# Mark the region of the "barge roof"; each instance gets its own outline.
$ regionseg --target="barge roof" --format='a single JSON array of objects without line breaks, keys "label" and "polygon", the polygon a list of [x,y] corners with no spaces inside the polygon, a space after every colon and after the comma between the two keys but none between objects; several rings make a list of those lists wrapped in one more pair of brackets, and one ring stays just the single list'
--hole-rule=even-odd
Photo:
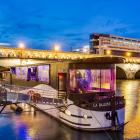
[{"label": "barge roof", "polygon": [[106,64],[104,63],[109,64],[114,64],[125,63],[126,59],[122,57],[112,56],[102,56],[104,57],[100,56],[98,57],[88,58],[81,60],[78,61],[78,60],[74,62],[74,61],[71,63],[83,63],[87,64],[85,63],[99,64]]}]

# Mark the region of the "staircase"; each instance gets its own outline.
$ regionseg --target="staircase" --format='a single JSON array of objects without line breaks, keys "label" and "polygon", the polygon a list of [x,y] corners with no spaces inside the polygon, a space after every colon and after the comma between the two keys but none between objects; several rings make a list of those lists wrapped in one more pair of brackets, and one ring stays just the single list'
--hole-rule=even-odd
[{"label": "staircase", "polygon": [[63,99],[66,100],[67,94],[67,92],[65,91],[58,91],[58,97],[59,99]]}]

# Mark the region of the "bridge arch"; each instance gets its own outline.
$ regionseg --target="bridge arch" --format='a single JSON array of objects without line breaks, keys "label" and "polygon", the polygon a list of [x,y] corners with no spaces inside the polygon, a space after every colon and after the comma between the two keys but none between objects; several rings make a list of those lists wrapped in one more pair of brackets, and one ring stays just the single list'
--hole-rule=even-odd
[{"label": "bridge arch", "polygon": [[135,74],[135,79],[140,79],[140,70],[138,70]]},{"label": "bridge arch", "polygon": [[119,79],[127,79],[127,76],[125,70],[118,66],[116,66],[116,78]]}]

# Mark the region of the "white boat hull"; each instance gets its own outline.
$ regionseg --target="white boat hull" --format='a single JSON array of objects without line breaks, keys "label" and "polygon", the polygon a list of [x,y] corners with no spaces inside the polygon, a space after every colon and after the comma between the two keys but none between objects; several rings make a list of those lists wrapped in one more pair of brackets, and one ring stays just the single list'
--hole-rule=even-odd
[{"label": "white boat hull", "polygon": [[[105,116],[106,113],[110,113],[111,115],[111,111],[98,111],[86,110],[81,108],[74,105],[70,105],[64,112],[60,112],[59,116],[61,120],[62,121],[68,125],[72,127],[77,129],[88,130],[101,130],[108,129],[108,130],[113,128],[112,125],[112,120],[108,120]],[[125,114],[124,116],[125,110],[123,107],[122,109],[118,110],[117,109],[118,118],[118,122],[116,119],[116,128],[117,126],[119,127],[123,125],[124,124],[124,120]]]}]

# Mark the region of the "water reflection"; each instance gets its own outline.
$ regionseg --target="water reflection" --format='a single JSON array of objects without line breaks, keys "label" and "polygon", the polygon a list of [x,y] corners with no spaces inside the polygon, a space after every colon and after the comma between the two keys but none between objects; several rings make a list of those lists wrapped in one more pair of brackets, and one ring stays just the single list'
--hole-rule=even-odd
[{"label": "water reflection", "polygon": [[[140,137],[140,85],[140,81],[132,81],[128,80],[130,81],[117,81],[117,94],[121,94],[121,95],[125,96],[126,102],[126,109],[125,122],[129,121],[129,122],[125,127],[124,132],[124,136],[122,133],[104,132],[83,132],[74,130],[58,122],[52,118],[38,111],[36,111],[36,116],[33,108],[27,105],[23,104],[21,104],[24,109],[24,112],[20,115],[16,115],[13,113],[0,115],[0,140],[111,140],[109,139],[118,140],[122,140],[125,138],[135,138]],[[12,111],[8,108],[7,107],[6,112],[10,112]]]},{"label": "water reflection", "polygon": [[0,140],[47,140],[45,139],[50,140],[83,140],[107,140],[117,138],[116,140],[120,139],[124,139],[122,138],[122,134],[118,133],[98,132],[99,133],[87,132],[83,132],[74,130],[60,123],[59,123],[53,119],[38,111],[37,110],[36,115],[32,115],[35,113],[29,111],[34,110],[28,106],[28,108],[24,105],[23,104],[24,110],[25,112],[20,115],[16,115],[13,113],[0,115]]},{"label": "water reflection", "polygon": [[125,122],[129,122],[130,123],[126,124],[124,131],[124,137],[127,138],[140,138],[140,124],[139,126],[140,122],[140,81],[138,80],[127,80],[125,81],[117,81],[117,94],[120,94],[124,96],[126,100],[126,106],[125,110],[126,108],[125,115]]},{"label": "water reflection", "polygon": [[129,81],[131,80],[123,81],[119,81],[118,79],[117,84],[117,94],[124,96],[126,100],[126,104],[125,119],[126,122],[132,120],[136,114],[138,107],[138,98],[139,94],[138,91],[140,83],[139,81]]}]

